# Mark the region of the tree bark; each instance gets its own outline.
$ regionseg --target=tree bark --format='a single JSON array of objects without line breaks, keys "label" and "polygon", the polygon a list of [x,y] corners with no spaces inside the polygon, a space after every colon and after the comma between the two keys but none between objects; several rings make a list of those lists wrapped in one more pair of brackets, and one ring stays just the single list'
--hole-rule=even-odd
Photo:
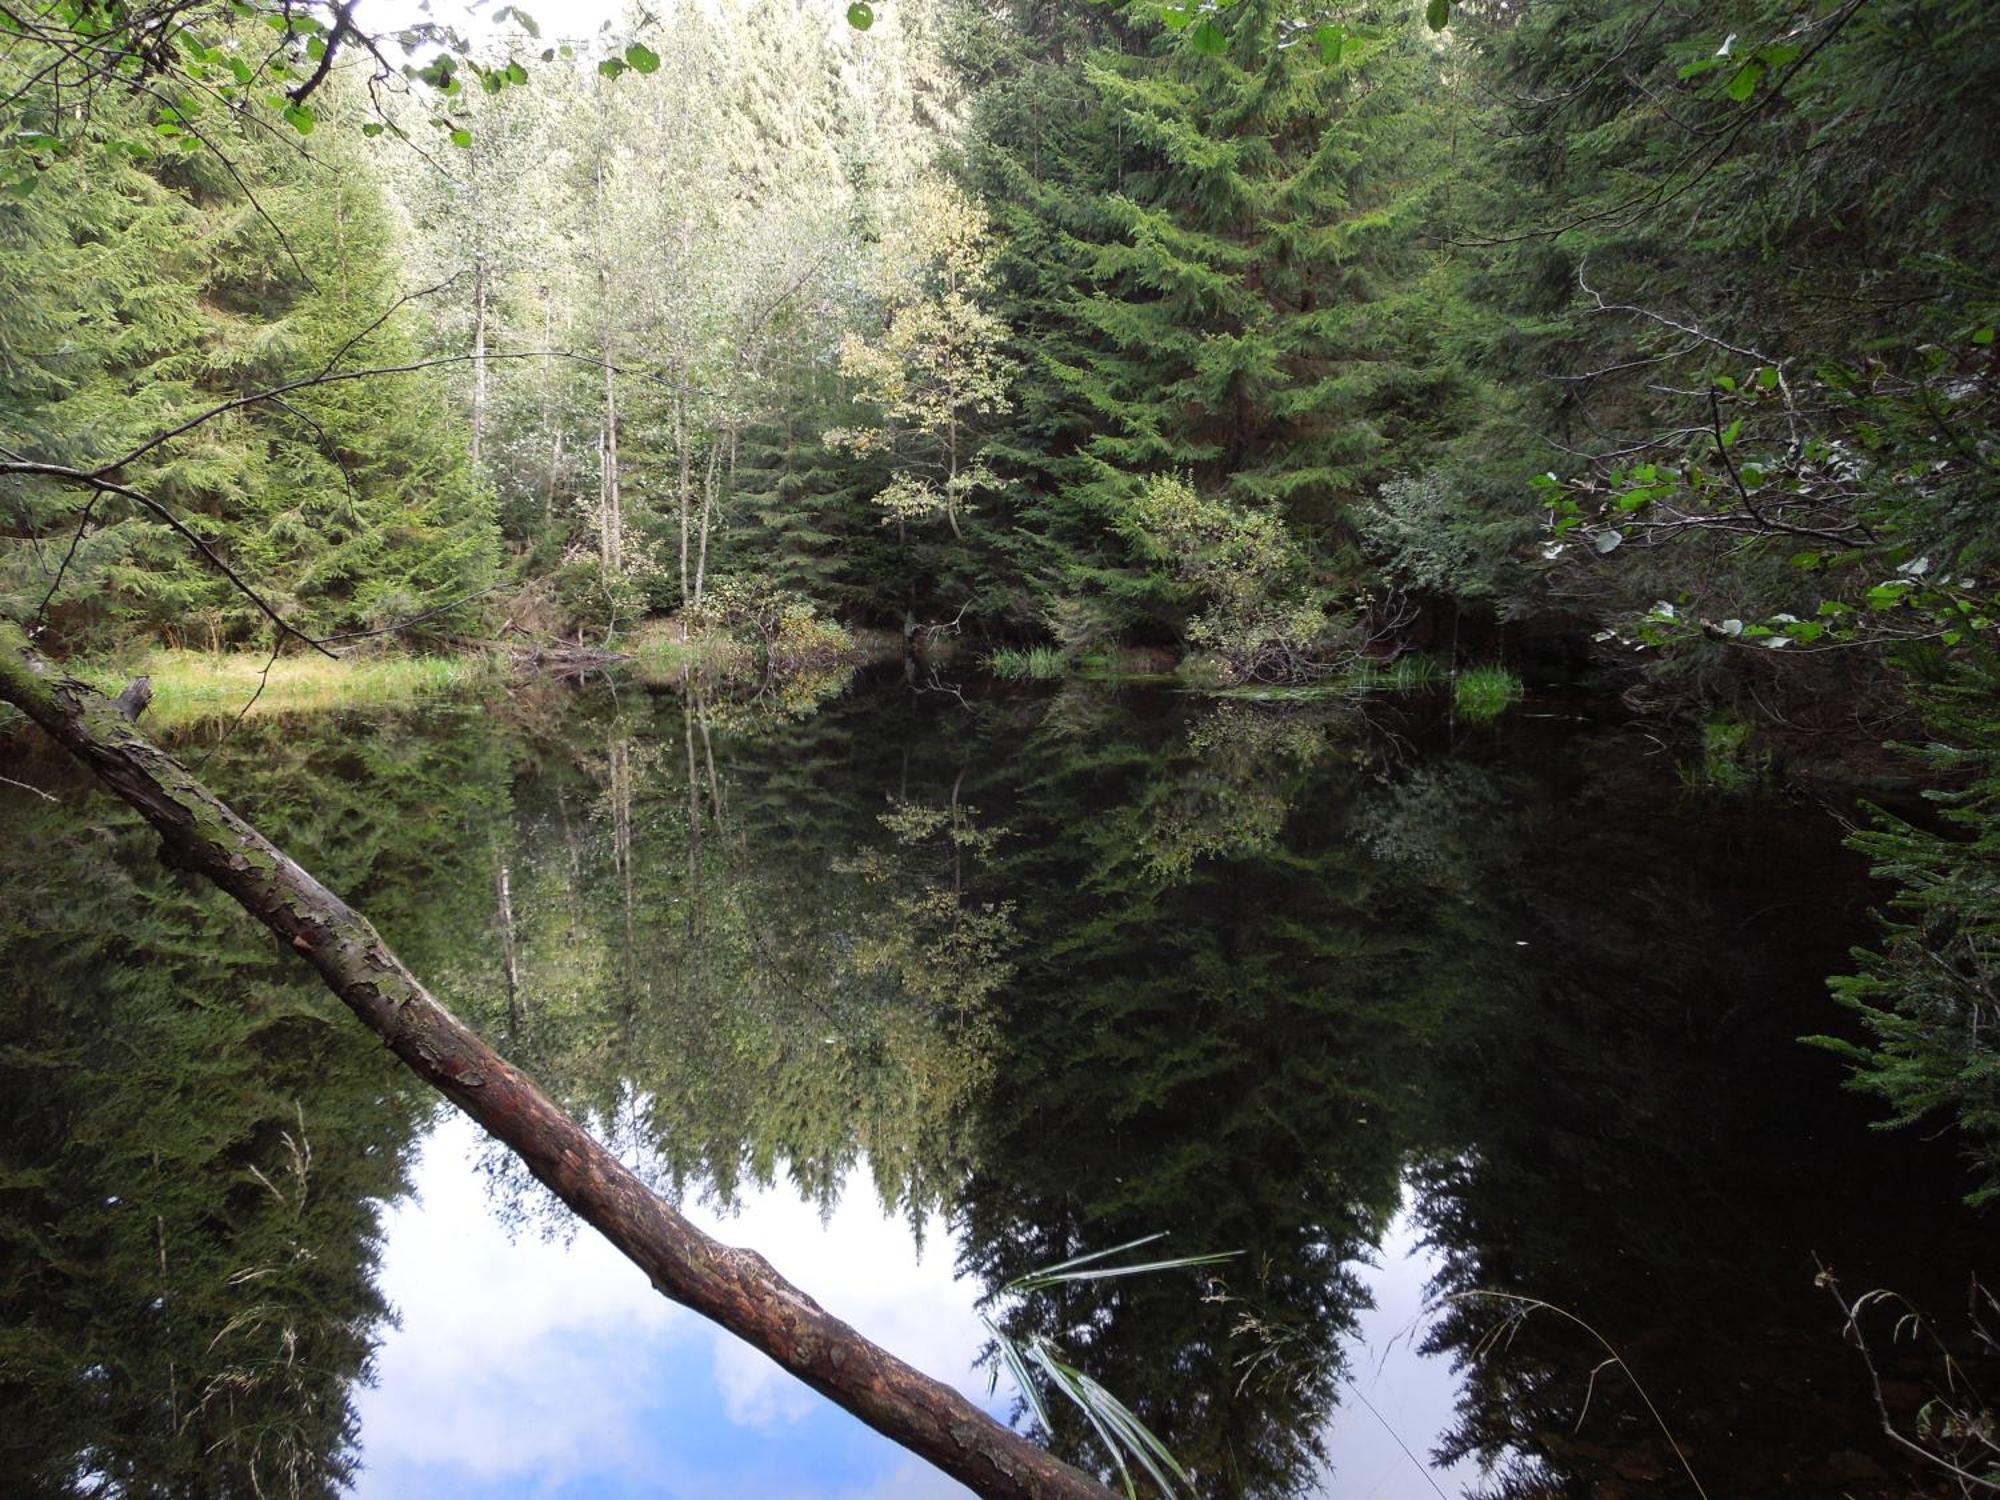
[{"label": "tree bark", "polygon": [[824,1396],[982,1495],[1040,1500],[1109,1500],[1112,1492],[990,1417],[949,1386],[925,1376],[824,1311],[752,1250],[728,1247],[704,1234],[660,1198],[532,1083],[427,992],[365,920],[220,801],[176,761],[141,736],[102,693],[61,675],[32,649],[18,625],[0,621],[0,697],[26,713],[160,833],[164,863],[204,875],[314,967],[328,986],[408,1067],[519,1156],[532,1173],[646,1273],[656,1290],[734,1332]]},{"label": "tree bark", "polygon": [[601,158],[594,167],[593,178],[596,200],[597,260],[601,357],[604,381],[600,478],[600,546],[607,587],[613,587],[622,568],[622,508],[618,446],[619,417],[615,376],[616,351],[606,210],[607,180]]},{"label": "tree bark", "polygon": [[[680,613],[680,634],[684,643],[689,637],[689,612],[694,602],[689,569],[691,471],[685,389],[675,392],[674,417],[674,437],[678,468],[678,487],[679,561],[682,598]],[[686,366],[678,362],[675,367],[677,384],[685,386]]]},{"label": "tree bark", "polygon": [[488,398],[486,358],[487,348],[488,274],[485,259],[477,258],[474,264],[473,379],[470,446],[470,463],[476,477],[481,473]]},{"label": "tree bark", "polygon": [[704,597],[709,543],[714,516],[718,507],[718,478],[723,454],[722,433],[718,432],[711,450],[703,493],[703,503],[699,526],[699,538],[692,599],[694,605],[698,610]]},{"label": "tree bark", "polygon": [[509,866],[503,862],[498,869],[496,880],[497,911],[502,945],[502,965],[508,1004],[507,1038],[510,1042],[518,1036],[521,1021],[520,1006],[520,978]]}]

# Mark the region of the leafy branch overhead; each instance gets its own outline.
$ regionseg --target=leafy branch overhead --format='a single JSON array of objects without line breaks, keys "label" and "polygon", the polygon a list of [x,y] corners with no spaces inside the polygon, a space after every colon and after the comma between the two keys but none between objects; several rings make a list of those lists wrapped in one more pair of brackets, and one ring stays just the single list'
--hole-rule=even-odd
[{"label": "leafy branch overhead", "polygon": [[[430,126],[458,147],[471,144],[466,104],[472,94],[493,95],[528,83],[533,69],[573,59],[581,42],[542,42],[540,25],[523,6],[501,5],[488,19],[505,37],[497,48],[444,21],[429,20],[391,29],[372,29],[357,17],[355,0],[39,0],[32,5],[0,7],[0,43],[42,51],[34,78],[9,101],[17,106],[41,97],[64,100],[67,107],[43,112],[32,107],[0,153],[0,189],[18,196],[32,191],[58,155],[78,150],[86,140],[107,141],[135,161],[147,161],[181,138],[219,156],[233,128],[283,125],[300,137],[310,136],[330,117],[326,101],[336,79],[366,107],[335,111],[369,136],[404,132],[405,100],[417,103]],[[627,69],[649,74],[660,66],[657,53],[635,41],[612,49],[598,66],[610,77]],[[121,94],[145,100],[146,108],[131,125],[99,103]]]}]

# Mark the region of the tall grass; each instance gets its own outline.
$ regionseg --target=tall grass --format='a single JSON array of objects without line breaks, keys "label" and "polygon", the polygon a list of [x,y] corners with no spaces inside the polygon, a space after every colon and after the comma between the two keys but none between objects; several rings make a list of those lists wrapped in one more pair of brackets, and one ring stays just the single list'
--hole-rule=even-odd
[{"label": "tall grass", "polygon": [[77,674],[108,692],[116,693],[131,676],[150,676],[154,695],[145,720],[149,726],[178,724],[247,711],[253,716],[323,712],[350,707],[399,704],[460,691],[492,678],[497,669],[487,658],[385,655],[331,659],[314,654],[283,655],[274,661],[264,653],[157,650],[126,670],[103,666],[86,667]]},{"label": "tall grass", "polygon": [[1006,680],[1055,680],[1066,676],[1068,664],[1064,654],[1055,646],[1035,645],[1026,647],[1003,646],[995,649],[984,658],[987,668],[993,675]]},{"label": "tall grass", "polygon": [[[1126,1405],[1090,1376],[1069,1363],[1058,1345],[1039,1333],[1017,1342],[992,1317],[983,1318],[1001,1364],[1006,1368],[1033,1414],[1047,1431],[1054,1428],[1040,1388],[1042,1383],[1077,1408],[1115,1463],[1128,1500],[1138,1500],[1133,1467],[1142,1470],[1168,1500],[1194,1492],[1194,1479],[1164,1444]],[[1014,1279],[1001,1288],[1001,1295],[1028,1296],[1070,1283],[1210,1265],[1234,1258],[1239,1252],[1211,1253],[1137,1263],[1103,1264],[1108,1258],[1160,1240],[1161,1232],[1102,1251],[1088,1253]]]},{"label": "tall grass", "polygon": [[749,644],[719,633],[693,633],[685,642],[668,629],[644,629],[629,644],[633,674],[643,681],[665,684],[678,681],[690,674],[719,679],[754,677],[757,669],[757,652]]},{"label": "tall grass", "polygon": [[1508,668],[1496,665],[1481,665],[1462,669],[1453,678],[1453,698],[1457,717],[1470,722],[1482,723],[1494,721],[1522,698],[1523,686],[1521,678]]},{"label": "tall grass", "polygon": [[1417,651],[1399,656],[1387,664],[1365,658],[1356,664],[1347,679],[1347,687],[1352,692],[1405,694],[1418,692],[1435,684],[1442,675],[1436,659]]}]

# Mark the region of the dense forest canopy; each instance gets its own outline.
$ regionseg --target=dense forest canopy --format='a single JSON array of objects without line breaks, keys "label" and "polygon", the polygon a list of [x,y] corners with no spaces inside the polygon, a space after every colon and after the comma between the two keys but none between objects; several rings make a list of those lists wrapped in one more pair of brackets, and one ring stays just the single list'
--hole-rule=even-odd
[{"label": "dense forest canopy", "polygon": [[[251,16],[181,19],[173,63],[126,86],[68,78],[61,47],[24,23],[6,53],[17,131],[8,148],[8,446],[22,458],[92,468],[215,403],[332,372],[426,365],[250,402],[120,465],[122,478],[188,516],[248,577],[316,628],[363,627],[491,581],[540,598],[549,628],[611,638],[640,614],[696,612],[752,575],[853,622],[940,619],[1079,652],[1122,641],[1204,655],[1222,676],[1303,674],[1364,640],[1386,594],[1507,621],[1567,616],[1658,652],[1704,701],[1728,701],[1787,665],[1778,696],[1886,693],[1899,643],[1965,648],[1980,632],[1991,409],[1995,165],[1976,117],[1999,78],[1981,6],[1920,0],[1673,7],[1462,4],[1440,31],[1406,5],[1358,6],[1334,20],[1248,0],[1200,18],[1151,7],[891,5],[858,31],[807,6],[760,0],[636,13],[620,37],[548,46],[517,13],[388,89],[374,52],[309,39],[298,61],[345,56],[281,122],[230,81],[259,44]],[[72,650],[146,637],[247,644],[269,623],[129,506],[106,500],[46,608],[45,552],[82,503],[56,476],[14,474],[8,606]]]},{"label": "dense forest canopy", "polygon": [[[915,684],[943,647],[1043,677],[1145,666],[1199,689],[1282,697],[1489,668],[1607,698],[1741,780],[1786,766],[1924,791],[1929,804],[1868,813],[1854,841],[1896,885],[1877,942],[1838,977],[1826,1038],[1893,1123],[1944,1124],[1964,1151],[1975,1204],[1999,1195],[2000,729],[2000,149],[2000,20],[1983,0],[1246,0],[1184,5],[1146,0],[669,0],[575,37],[519,8],[380,29],[356,6],[44,0],[0,12],[0,628],[58,661],[125,664],[156,648],[252,651],[532,648],[608,653],[640,640],[733,638],[763,666],[828,665],[862,637],[887,641]],[[875,937],[856,967],[969,1024],[1020,963],[1017,911],[964,905],[962,860],[995,851],[954,795],[902,805],[817,902],[865,905]],[[883,1192],[916,1213],[964,1163],[938,1139],[988,1077],[981,1038],[885,1019],[871,1067],[929,1080],[874,1125],[900,1147]],[[1154,882],[1253,844],[1270,800],[1230,794],[1230,759],[1258,746],[1278,765],[1293,729],[1261,704],[1203,731],[1214,790],[1125,831]],[[785,985],[743,930],[793,922],[809,895],[740,879],[730,938],[701,950],[763,1004]],[[840,1081],[799,1071],[793,1108],[815,1120],[852,1104]],[[586,1103],[618,1087],[551,1042],[548,1061]],[[830,674],[773,689],[778,714],[804,713],[839,686]],[[612,741],[603,776],[643,780],[649,748]],[[613,984],[633,958],[596,949],[578,987]],[[1384,1218],[1394,1173],[1375,1170],[1357,1215]],[[1091,937],[1108,969],[1125,937],[1110,914]],[[400,1136],[366,1172],[386,1187],[399,1172]],[[1144,1011],[1108,977],[1098,1004]],[[1281,1433],[1260,1462],[1302,1463]],[[675,1172],[716,1169],[695,1145]],[[280,1129],[261,1104],[245,1138]]]}]

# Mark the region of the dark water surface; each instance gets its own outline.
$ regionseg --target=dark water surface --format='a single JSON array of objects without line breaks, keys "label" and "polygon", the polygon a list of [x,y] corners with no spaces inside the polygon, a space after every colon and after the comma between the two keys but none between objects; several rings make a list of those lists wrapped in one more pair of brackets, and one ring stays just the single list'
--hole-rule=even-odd
[{"label": "dark water surface", "polygon": [[[1837,1064],[1801,1034],[1842,1030],[1821,980],[1867,932],[1877,891],[1842,847],[1829,809],[1802,800],[1693,791],[1656,744],[1562,711],[1520,714],[1496,731],[1457,730],[1420,706],[1279,711],[1076,684],[1054,695],[915,695],[887,679],[754,701],[601,685],[388,713],[245,722],[204,774],[234,804],[354,902],[441,995],[726,1239],[753,1245],[841,1316],[1002,1411],[1008,1386],[987,1397],[980,1307],[1005,1282],[1084,1251],[1167,1231],[1166,1250],[1239,1252],[1208,1270],[1082,1284],[984,1306],[1014,1337],[1045,1334],[1144,1417],[1216,1496],[1928,1494],[1882,1434],[1868,1374],[1815,1267],[1830,1267],[1850,1297],[1882,1285],[1962,1329],[1969,1277],[1993,1268],[1947,1145],[1870,1129]],[[0,1494],[942,1495],[952,1490],[754,1356],[647,1292],[644,1282],[404,1079],[377,1045],[232,906],[152,859],[152,841],[25,736],[0,744],[0,773],[50,788],[61,806],[0,786]],[[1942,1371],[1932,1352],[1873,1329],[1885,1402],[1906,1426]],[[1052,1444],[1075,1461],[1101,1464],[1084,1428],[1057,1411]]]}]

